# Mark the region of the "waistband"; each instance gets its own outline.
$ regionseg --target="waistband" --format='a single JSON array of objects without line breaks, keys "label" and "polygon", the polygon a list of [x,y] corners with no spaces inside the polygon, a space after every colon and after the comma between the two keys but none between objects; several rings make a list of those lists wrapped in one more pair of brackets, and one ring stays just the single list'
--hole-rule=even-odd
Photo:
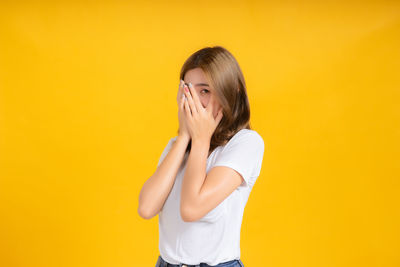
[{"label": "waistband", "polygon": [[[176,264],[172,264],[167,262],[159,255],[157,260],[156,267],[217,267],[220,265],[209,265],[206,263],[202,263],[194,265],[184,264],[185,263]],[[237,262],[239,262],[240,266],[244,267],[244,266],[240,259],[238,260],[234,259],[236,260],[233,260],[221,263],[219,264],[227,264]]]}]

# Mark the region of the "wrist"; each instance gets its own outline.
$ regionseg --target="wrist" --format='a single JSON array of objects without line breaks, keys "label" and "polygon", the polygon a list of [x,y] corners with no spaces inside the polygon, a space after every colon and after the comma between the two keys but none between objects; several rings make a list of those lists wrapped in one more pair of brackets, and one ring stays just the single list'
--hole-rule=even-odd
[{"label": "wrist", "polygon": [[190,136],[186,134],[179,134],[177,138],[177,142],[179,139],[179,141],[189,143],[190,139]]},{"label": "wrist", "polygon": [[210,144],[210,140],[206,139],[193,139],[192,141],[192,145],[207,146],[211,145]]}]

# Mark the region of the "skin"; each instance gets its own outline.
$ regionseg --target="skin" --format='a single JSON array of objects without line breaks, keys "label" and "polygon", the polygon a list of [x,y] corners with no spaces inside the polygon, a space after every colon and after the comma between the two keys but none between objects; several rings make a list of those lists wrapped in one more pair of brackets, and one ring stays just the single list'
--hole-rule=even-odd
[{"label": "skin", "polygon": [[185,103],[182,98],[183,97],[188,95],[185,95],[184,85],[188,87],[190,82],[192,84],[197,94],[203,108],[205,108],[210,104],[209,108],[213,107],[212,108],[213,117],[216,118],[221,107],[214,90],[209,84],[205,75],[201,68],[197,68],[187,71],[185,75],[185,80],[180,84],[177,96],[177,102],[179,107],[178,116],[180,128],[180,136],[184,137],[190,140],[191,136],[188,130],[188,128],[184,119],[184,115],[185,111],[184,107]]},{"label": "skin", "polygon": [[199,67],[188,71],[185,75],[184,82],[195,86],[187,88],[190,92],[186,92],[183,86],[179,87],[177,98],[178,107],[179,133],[169,152],[153,174],[144,184],[139,195],[139,203],[138,212],[141,217],[149,219],[158,214],[162,208],[172,188],[176,176],[183,159],[189,141],[193,140],[182,184],[180,208],[181,219],[187,222],[197,221],[218,205],[227,197],[242,183],[243,179],[240,174],[231,168],[223,166],[215,166],[206,174],[206,167],[211,137],[223,116],[221,107],[217,99],[215,92],[211,86],[197,85],[201,83],[209,84],[204,73]]},{"label": "skin", "polygon": [[197,221],[218,205],[227,197],[242,183],[243,179],[239,173],[229,167],[221,166],[214,167],[206,174],[206,167],[211,137],[223,116],[221,107],[217,99],[214,89],[209,86],[210,95],[201,95],[203,87],[195,87],[199,83],[207,83],[206,76],[200,68],[196,68],[187,72],[185,76],[185,83],[195,84],[191,88],[189,85],[189,92],[183,90],[187,100],[183,97],[184,105],[183,122],[187,133],[188,132],[192,141],[192,145],[182,183],[181,196],[180,211],[182,219],[187,222]]}]

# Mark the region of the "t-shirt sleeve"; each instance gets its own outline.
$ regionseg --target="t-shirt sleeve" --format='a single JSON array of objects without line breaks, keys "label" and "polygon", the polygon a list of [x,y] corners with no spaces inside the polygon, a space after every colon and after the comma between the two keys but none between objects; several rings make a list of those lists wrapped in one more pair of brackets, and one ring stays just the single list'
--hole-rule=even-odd
[{"label": "t-shirt sleeve", "polygon": [[240,187],[253,187],[256,179],[260,174],[264,150],[264,142],[262,137],[255,131],[246,131],[242,133],[238,133],[231,138],[217,157],[213,167],[218,166],[224,166],[229,167],[235,170],[243,177],[243,181]]},{"label": "t-shirt sleeve", "polygon": [[157,167],[161,164],[163,160],[166,156],[172,147],[172,146],[174,142],[177,138],[177,136],[172,138],[168,141],[168,142],[163,151],[161,154],[161,155],[157,164]]}]

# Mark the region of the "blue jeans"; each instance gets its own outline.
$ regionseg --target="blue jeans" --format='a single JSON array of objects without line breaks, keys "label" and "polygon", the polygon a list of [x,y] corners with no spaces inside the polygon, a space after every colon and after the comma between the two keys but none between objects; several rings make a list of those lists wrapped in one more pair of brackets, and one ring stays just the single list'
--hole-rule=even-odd
[{"label": "blue jeans", "polygon": [[[209,265],[205,263],[201,263],[196,265],[190,265],[186,264],[186,266],[189,267],[244,267],[244,265],[240,259],[236,260],[233,260],[217,264],[218,265]],[[167,263],[159,254],[156,265],[155,267],[183,267],[185,264],[183,263],[177,264],[173,264]]]}]

